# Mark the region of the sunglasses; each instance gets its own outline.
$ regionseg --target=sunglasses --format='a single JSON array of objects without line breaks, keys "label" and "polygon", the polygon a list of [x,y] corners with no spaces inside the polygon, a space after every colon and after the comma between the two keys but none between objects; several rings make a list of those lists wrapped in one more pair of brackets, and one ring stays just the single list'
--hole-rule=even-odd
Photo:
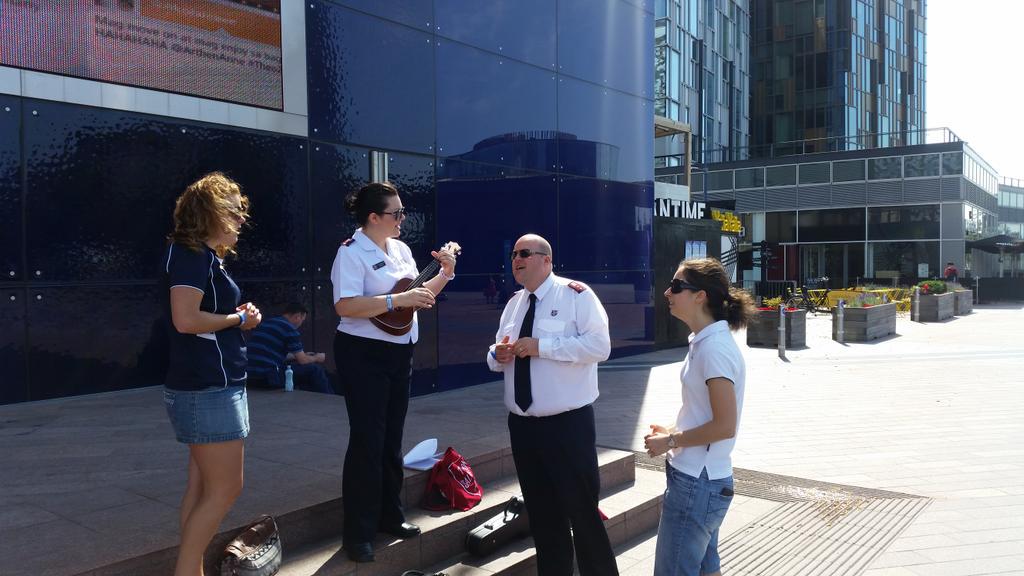
[{"label": "sunglasses", "polygon": [[533,251],[529,249],[521,249],[519,250],[513,250],[510,254],[510,259],[514,260],[517,256],[523,259],[527,259],[533,255],[549,255],[543,252]]},{"label": "sunglasses", "polygon": [[398,220],[408,215],[408,211],[406,208],[402,208],[389,212],[383,211],[377,213],[384,215],[391,215],[397,220]]},{"label": "sunglasses", "polygon": [[686,282],[680,279],[672,279],[670,283],[670,290],[672,294],[678,294],[685,290],[690,290],[696,292],[704,289],[694,285]]}]

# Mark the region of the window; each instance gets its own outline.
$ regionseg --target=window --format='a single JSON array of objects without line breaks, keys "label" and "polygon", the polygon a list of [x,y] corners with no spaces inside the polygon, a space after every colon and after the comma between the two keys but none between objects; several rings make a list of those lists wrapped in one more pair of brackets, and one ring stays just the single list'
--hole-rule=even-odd
[{"label": "window", "polygon": [[889,179],[902,178],[902,161],[901,157],[887,157],[885,158],[878,158],[868,159],[868,176],[869,180]]},{"label": "window", "polygon": [[906,178],[932,176],[940,176],[940,154],[928,154],[922,155],[908,156],[904,158],[904,174]]},{"label": "window", "polygon": [[830,162],[820,162],[822,163],[804,164],[799,166],[799,182],[801,185],[808,184],[821,184],[830,182]]},{"label": "window", "polygon": [[748,188],[759,188],[764,186],[764,168],[753,168],[751,169],[740,169],[735,171],[735,186],[737,189]]},{"label": "window", "polygon": [[960,152],[942,153],[942,175],[958,175],[963,173],[963,154]]},{"label": "window", "polygon": [[862,160],[853,160],[851,161],[839,161],[833,162],[833,182],[861,181],[865,179],[865,162]]},{"label": "window", "polygon": [[796,166],[790,165],[788,166],[779,166],[766,168],[766,186],[770,187],[777,186],[790,186],[796,184]]}]

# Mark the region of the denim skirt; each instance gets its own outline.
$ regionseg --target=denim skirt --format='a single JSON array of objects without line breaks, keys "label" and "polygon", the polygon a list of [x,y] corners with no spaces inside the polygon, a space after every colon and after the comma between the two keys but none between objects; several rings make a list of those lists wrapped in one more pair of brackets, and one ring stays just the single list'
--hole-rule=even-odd
[{"label": "denim skirt", "polygon": [[164,388],[164,401],[166,410],[178,441],[187,444],[201,444],[230,441],[245,438],[249,432],[249,422],[246,389],[244,385],[223,387],[214,387],[199,391],[181,391]]}]

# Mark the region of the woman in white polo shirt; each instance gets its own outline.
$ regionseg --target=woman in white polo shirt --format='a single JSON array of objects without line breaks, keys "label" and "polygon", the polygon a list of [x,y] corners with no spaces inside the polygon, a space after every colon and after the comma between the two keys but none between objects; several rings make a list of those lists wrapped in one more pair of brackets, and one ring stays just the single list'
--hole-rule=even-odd
[{"label": "woman in white polo shirt", "polygon": [[361,227],[339,247],[331,272],[335,309],[340,318],[334,344],[335,358],[349,418],[350,434],[343,472],[343,503],[344,511],[343,544],[349,558],[357,562],[374,561],[373,542],[378,530],[404,539],[419,535],[419,527],[406,522],[399,495],[403,481],[401,444],[408,403],[414,345],[419,335],[415,312],[407,331],[398,334],[386,332],[370,320],[394,309],[430,309],[437,295],[454,276],[455,255],[447,250],[431,252],[441,267],[439,273],[419,287],[393,294],[392,290],[399,280],[417,277],[419,273],[409,247],[398,239],[406,212],[396,188],[390,182],[368,184],[346,197],[346,209]]},{"label": "woman in white polo shirt", "polygon": [[645,437],[645,445],[651,457],[667,453],[667,484],[657,542],[654,573],[658,576],[707,576],[720,574],[720,562],[717,549],[718,531],[733,497],[731,455],[742,410],[745,384],[745,362],[730,331],[745,326],[755,312],[750,294],[731,287],[725,270],[716,258],[685,260],[677,270],[669,288],[665,292],[672,315],[686,323],[693,333],[681,373],[683,403],[674,426],[651,425],[652,433]]}]

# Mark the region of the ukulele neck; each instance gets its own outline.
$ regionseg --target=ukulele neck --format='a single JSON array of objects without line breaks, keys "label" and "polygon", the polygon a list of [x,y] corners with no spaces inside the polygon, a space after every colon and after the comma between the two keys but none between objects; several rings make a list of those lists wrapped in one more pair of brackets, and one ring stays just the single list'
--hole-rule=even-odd
[{"label": "ukulele neck", "polygon": [[437,260],[432,260],[420,273],[406,289],[408,291],[421,286],[427,280],[435,275],[440,266]]}]

